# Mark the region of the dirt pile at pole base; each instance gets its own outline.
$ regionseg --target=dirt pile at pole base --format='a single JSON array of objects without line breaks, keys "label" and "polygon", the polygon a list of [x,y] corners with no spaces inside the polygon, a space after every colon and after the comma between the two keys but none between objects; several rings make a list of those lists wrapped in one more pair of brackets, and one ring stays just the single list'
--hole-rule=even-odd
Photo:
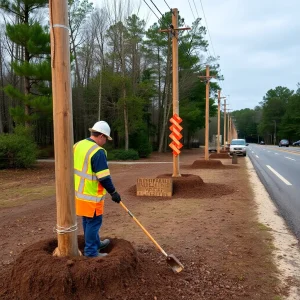
[{"label": "dirt pile at pole base", "polygon": [[[112,298],[120,296],[120,288],[124,283],[124,277],[128,285],[134,277],[136,272],[139,267],[139,262],[136,251],[128,241],[121,239],[111,239],[111,244],[105,249],[109,256],[101,258],[90,258],[83,256],[73,258],[63,257],[55,257],[51,254],[57,246],[57,239],[49,239],[33,244],[22,252],[17,259],[11,272],[11,277],[7,285],[7,291],[8,299],[94,299],[98,299],[104,296]],[[84,243],[83,236],[78,236],[78,243],[79,248],[83,253]]]},{"label": "dirt pile at pole base", "polygon": [[[193,162],[190,166],[191,169],[226,169],[237,168],[237,166],[225,165],[219,160],[210,159],[208,160],[201,159]],[[228,158],[230,158],[229,156]]]},{"label": "dirt pile at pole base", "polygon": [[173,182],[173,193],[172,197],[148,196],[136,196],[137,192],[136,185],[132,186],[128,189],[128,194],[129,192],[131,198],[143,198],[143,201],[164,200],[169,200],[175,198],[184,198],[182,199],[191,198],[197,198],[197,199],[221,197],[221,196],[230,194],[234,192],[234,187],[229,186],[224,184],[210,183],[205,183],[202,178],[196,175],[190,174],[181,174],[181,177],[172,177],[172,174],[161,174],[156,177],[159,178],[172,178]]},{"label": "dirt pile at pole base", "polygon": [[223,152],[225,153],[214,153],[210,154],[209,159],[231,159],[231,158],[227,152]]}]

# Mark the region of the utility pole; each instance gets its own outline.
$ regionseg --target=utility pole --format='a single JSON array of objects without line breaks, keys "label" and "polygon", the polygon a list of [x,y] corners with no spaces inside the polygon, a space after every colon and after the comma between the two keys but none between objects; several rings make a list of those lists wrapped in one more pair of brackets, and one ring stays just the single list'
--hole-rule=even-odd
[{"label": "utility pole", "polygon": [[218,90],[218,125],[217,142],[217,153],[220,153],[220,112],[221,100],[222,98],[226,99],[226,97],[221,97],[220,94],[221,94],[221,90]]},{"label": "utility pole", "polygon": [[274,146],[276,143],[276,120],[273,120],[275,128],[274,126]]},{"label": "utility pole", "polygon": [[51,52],[52,83],[53,101],[54,140],[55,150],[55,168],[56,190],[57,220],[56,230],[57,234],[58,246],[53,253],[54,256],[79,256],[77,236],[77,220],[75,212],[74,176],[73,157],[73,123],[71,93],[70,68],[69,28],[68,21],[68,0],[49,0],[50,16]]},{"label": "utility pole", "polygon": [[[172,85],[173,107],[173,117],[175,114],[179,116],[179,103],[178,80],[178,31],[181,30],[188,30],[192,29],[188,27],[186,28],[178,28],[178,10],[179,9],[176,8],[172,9],[172,24],[169,29],[159,30],[161,32],[171,32],[172,36],[172,76],[173,74],[172,80],[173,84]],[[181,177],[179,165],[179,155],[175,155],[173,152],[173,173],[172,177]]]},{"label": "utility pole", "polygon": [[223,150],[226,150],[226,98],[224,101],[223,107],[224,105],[224,135],[223,140],[224,138],[224,143],[223,147],[224,146]]},{"label": "utility pole", "polygon": [[228,119],[227,117],[228,122],[227,133],[227,141],[229,145],[230,143],[232,138],[231,135],[231,116],[229,111],[233,110],[231,109],[227,109],[228,115]]},{"label": "utility pole", "polygon": [[205,120],[205,160],[208,160],[209,158],[209,96],[210,92],[209,90],[210,86],[209,84],[211,79],[215,77],[216,76],[210,76],[210,72],[208,64],[206,67],[206,76],[199,76],[199,78],[202,78],[206,84],[206,101]]}]

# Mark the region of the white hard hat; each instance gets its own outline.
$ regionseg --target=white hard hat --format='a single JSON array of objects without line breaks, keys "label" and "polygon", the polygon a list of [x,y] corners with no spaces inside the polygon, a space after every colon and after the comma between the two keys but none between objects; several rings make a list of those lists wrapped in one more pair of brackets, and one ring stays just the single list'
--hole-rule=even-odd
[{"label": "white hard hat", "polygon": [[89,128],[89,131],[92,132],[98,132],[104,134],[106,137],[107,135],[108,140],[112,140],[111,136],[110,138],[110,134],[111,130],[110,127],[107,122],[103,121],[97,121],[92,128]]}]

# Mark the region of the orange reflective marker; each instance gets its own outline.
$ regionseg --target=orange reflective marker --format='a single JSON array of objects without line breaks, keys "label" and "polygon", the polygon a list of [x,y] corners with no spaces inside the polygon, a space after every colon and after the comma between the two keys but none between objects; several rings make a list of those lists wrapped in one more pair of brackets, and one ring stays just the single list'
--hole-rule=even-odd
[{"label": "orange reflective marker", "polygon": [[171,130],[171,134],[169,136],[172,140],[172,141],[169,145],[169,147],[173,150],[173,154],[176,156],[180,154],[181,151],[180,150],[183,146],[180,142],[179,140],[182,138],[182,134],[180,132],[183,128],[179,125],[182,121],[182,119],[176,114],[174,114],[170,121],[173,124],[168,128]]}]

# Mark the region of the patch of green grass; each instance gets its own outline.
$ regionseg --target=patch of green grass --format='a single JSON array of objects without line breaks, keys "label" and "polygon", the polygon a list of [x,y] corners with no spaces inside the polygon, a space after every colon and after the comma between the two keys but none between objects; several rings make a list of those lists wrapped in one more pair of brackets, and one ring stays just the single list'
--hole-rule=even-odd
[{"label": "patch of green grass", "polygon": [[49,186],[41,186],[23,187],[18,187],[14,189],[7,190],[4,194],[3,191],[0,200],[0,208],[8,207],[12,207],[22,205],[35,200],[39,200],[44,198],[46,197],[50,197],[55,195],[55,188],[54,184]]},{"label": "patch of green grass", "polygon": [[271,231],[272,229],[264,224],[260,223],[257,223],[259,230],[264,231]]}]

